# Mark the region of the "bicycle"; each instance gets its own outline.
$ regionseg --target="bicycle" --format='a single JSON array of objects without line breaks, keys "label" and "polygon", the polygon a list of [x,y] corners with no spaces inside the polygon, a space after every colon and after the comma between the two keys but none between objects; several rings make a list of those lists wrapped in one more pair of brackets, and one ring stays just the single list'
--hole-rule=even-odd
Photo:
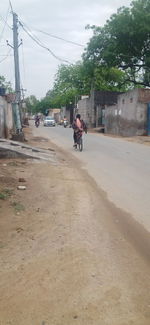
[{"label": "bicycle", "polygon": [[74,145],[74,147],[77,151],[77,148],[81,153],[83,149],[83,141],[82,134],[80,131],[77,135],[76,140],[76,145]]},{"label": "bicycle", "polygon": [[77,145],[80,152],[82,152],[83,148],[83,139],[81,134],[77,139]]}]

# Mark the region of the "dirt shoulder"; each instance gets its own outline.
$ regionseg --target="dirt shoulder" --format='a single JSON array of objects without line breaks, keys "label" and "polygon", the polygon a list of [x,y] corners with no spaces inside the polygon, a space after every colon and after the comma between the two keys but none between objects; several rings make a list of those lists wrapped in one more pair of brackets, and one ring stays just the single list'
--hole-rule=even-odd
[{"label": "dirt shoulder", "polygon": [[[34,138],[27,128],[26,137],[32,145],[55,151],[57,159],[56,166],[43,161],[15,159],[0,159],[0,256],[0,325],[70,325],[74,324],[81,325],[149,325],[150,315],[150,277],[148,260],[140,254],[128,239],[128,230],[122,233],[118,226],[122,212],[111,205],[105,200],[103,194],[99,192],[94,182],[83,172],[75,159],[63,152],[58,151],[57,147],[44,138]],[[27,190],[17,190],[18,185],[25,185]],[[25,180],[19,183],[19,179]]]},{"label": "dirt shoulder", "polygon": [[127,137],[119,136],[111,134],[108,134],[102,133],[100,128],[95,128],[93,129],[89,129],[90,134],[91,133],[94,133],[98,135],[102,135],[100,136],[115,138],[122,139],[122,140],[136,143],[143,144],[149,146],[150,146],[150,136],[137,136]]}]

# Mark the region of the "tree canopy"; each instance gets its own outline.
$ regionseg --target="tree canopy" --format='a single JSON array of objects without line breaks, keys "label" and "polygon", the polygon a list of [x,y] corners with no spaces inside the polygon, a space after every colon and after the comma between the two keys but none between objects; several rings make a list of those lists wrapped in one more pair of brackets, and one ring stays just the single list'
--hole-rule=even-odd
[{"label": "tree canopy", "polygon": [[99,90],[122,91],[126,91],[135,87],[150,87],[150,4],[150,0],[134,0],[129,7],[122,7],[118,9],[117,13],[113,14],[103,27],[97,26],[89,26],[85,27],[93,30],[93,34],[82,56],[82,60],[70,65],[60,65],[55,78],[53,89],[48,91],[46,97],[39,101],[34,106],[35,111],[39,110],[43,112],[47,109],[53,107],[59,107],[71,105],[70,103],[74,105],[77,99],[82,95],[89,95],[91,89]]},{"label": "tree canopy", "polygon": [[103,27],[92,26],[87,28],[92,28],[93,32],[93,36],[88,44],[83,56],[85,62],[89,60],[99,66],[115,67],[123,71],[126,71],[126,75],[125,82],[131,82],[136,85],[137,84],[145,86],[150,86],[150,12],[150,0],[136,0],[131,3],[131,8],[123,7],[118,9],[117,13],[112,15]]},{"label": "tree canopy", "polygon": [[5,88],[7,92],[12,92],[13,91],[12,88],[11,83],[7,81],[6,80],[4,76],[0,76],[0,87]]}]

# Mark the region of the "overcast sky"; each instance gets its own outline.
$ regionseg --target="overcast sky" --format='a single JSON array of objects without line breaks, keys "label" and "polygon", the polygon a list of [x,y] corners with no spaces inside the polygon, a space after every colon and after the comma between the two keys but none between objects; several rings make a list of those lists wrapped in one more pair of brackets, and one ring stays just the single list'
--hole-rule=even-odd
[{"label": "overcast sky", "polygon": [[[129,6],[132,0],[42,0],[11,0],[13,11],[17,13],[18,17],[24,24],[25,28],[27,28],[47,47],[57,56],[72,63],[74,63],[81,58],[84,48],[49,36],[39,32],[39,30],[61,38],[75,42],[85,46],[92,35],[90,31],[84,30],[87,24],[103,26],[113,13],[115,13],[120,6]],[[47,51],[39,46],[19,26],[19,39],[23,39],[23,44],[19,48],[20,69],[21,83],[22,87],[27,90],[25,96],[33,94],[39,99],[45,96],[46,92],[53,87],[54,77],[61,62],[54,57]],[[0,75],[4,76],[6,80],[11,82],[14,88],[14,71],[13,50],[5,44],[8,38],[9,43],[13,45],[13,36],[11,28],[12,26],[12,17],[8,0],[0,0]],[[9,51],[9,56],[5,57],[8,53]]]}]

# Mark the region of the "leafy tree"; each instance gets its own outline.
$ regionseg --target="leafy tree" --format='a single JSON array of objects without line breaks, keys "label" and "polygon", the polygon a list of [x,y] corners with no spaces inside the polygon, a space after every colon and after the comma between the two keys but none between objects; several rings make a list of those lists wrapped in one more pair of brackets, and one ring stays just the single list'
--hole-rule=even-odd
[{"label": "leafy tree", "polygon": [[118,9],[117,13],[112,15],[103,27],[95,26],[86,26],[93,30],[93,36],[90,40],[85,51],[82,56],[83,60],[70,65],[60,65],[56,75],[53,89],[48,91],[46,97],[39,101],[34,106],[35,111],[39,111],[43,112],[47,109],[53,107],[69,106],[70,103],[74,104],[77,98],[84,94],[89,94],[92,87],[93,89],[100,90],[125,91],[136,86],[150,86],[150,7],[150,0],[134,0],[129,8],[125,7]]},{"label": "leafy tree", "polygon": [[25,99],[27,109],[30,114],[34,114],[36,111],[36,106],[38,102],[38,101],[34,95],[32,95],[28,97]]},{"label": "leafy tree", "polygon": [[10,82],[7,82],[4,76],[0,76],[0,87],[5,88],[8,93],[13,92],[13,90]]},{"label": "leafy tree", "polygon": [[51,98],[51,103],[53,107],[58,107],[70,105],[70,101],[74,105],[77,98],[79,99],[81,95],[89,94],[91,89],[91,85],[94,89],[101,90],[116,90],[114,91],[120,90],[124,91],[126,86],[122,86],[124,83],[125,73],[116,68],[110,68],[99,65],[99,64],[89,60],[85,60],[84,62],[77,62],[76,64],[67,66],[65,65],[61,65],[58,70],[55,80],[54,87],[52,91],[48,92]]},{"label": "leafy tree", "polygon": [[35,106],[35,112],[40,112],[44,114],[45,115],[46,115],[46,111],[50,108],[51,108],[51,102],[50,97],[47,96],[43,98],[39,101],[37,103]]},{"label": "leafy tree", "polygon": [[144,86],[150,86],[150,82],[149,78],[150,74],[150,26],[149,22],[150,16],[150,0],[134,0],[132,3],[130,8],[123,7],[118,9],[117,13],[111,16],[110,20],[108,20],[104,27],[100,27],[92,26],[93,32],[93,36],[91,39],[83,56],[84,60],[88,60],[97,65],[120,68],[122,71],[126,71],[126,75],[125,82],[131,82],[134,84],[140,84]]}]

